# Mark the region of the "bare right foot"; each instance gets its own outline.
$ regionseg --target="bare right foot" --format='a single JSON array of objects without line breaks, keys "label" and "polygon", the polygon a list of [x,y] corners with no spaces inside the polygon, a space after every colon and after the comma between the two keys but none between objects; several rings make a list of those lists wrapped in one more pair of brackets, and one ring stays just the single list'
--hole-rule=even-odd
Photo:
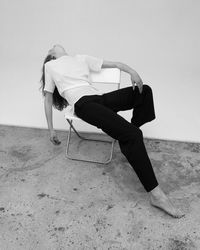
[{"label": "bare right foot", "polygon": [[151,205],[152,205],[159,208],[163,210],[170,215],[175,218],[180,218],[184,216],[185,214],[173,205],[170,200],[158,186],[155,193],[150,193],[150,201]]}]

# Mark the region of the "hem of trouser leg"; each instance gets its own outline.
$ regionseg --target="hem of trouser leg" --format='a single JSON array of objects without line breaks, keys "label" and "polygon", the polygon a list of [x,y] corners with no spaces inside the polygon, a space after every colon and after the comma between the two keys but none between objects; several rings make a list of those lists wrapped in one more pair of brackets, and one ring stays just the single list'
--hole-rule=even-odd
[{"label": "hem of trouser leg", "polygon": [[146,191],[149,192],[150,192],[160,184],[159,183],[155,184],[153,187],[149,188],[146,188]]}]

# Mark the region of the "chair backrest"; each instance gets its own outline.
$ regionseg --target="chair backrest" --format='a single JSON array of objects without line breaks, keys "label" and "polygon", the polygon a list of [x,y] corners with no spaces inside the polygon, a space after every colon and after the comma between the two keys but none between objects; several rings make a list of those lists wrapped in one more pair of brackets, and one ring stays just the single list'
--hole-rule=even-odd
[{"label": "chair backrest", "polygon": [[[116,84],[118,89],[120,88],[121,78],[121,73],[120,69],[116,68],[102,68],[100,72],[96,72],[92,71],[89,76],[91,81],[91,82],[99,84],[98,83],[102,84],[103,83],[110,85],[108,84]],[[65,109],[68,110],[65,114],[65,118],[68,119],[79,119],[74,112],[72,106],[68,105],[69,106]],[[103,91],[104,93],[106,92],[104,91]]]},{"label": "chair backrest", "polygon": [[90,78],[93,83],[101,83],[118,84],[118,89],[120,86],[121,73],[120,69],[116,68],[102,68],[100,72],[92,72],[91,71]]}]

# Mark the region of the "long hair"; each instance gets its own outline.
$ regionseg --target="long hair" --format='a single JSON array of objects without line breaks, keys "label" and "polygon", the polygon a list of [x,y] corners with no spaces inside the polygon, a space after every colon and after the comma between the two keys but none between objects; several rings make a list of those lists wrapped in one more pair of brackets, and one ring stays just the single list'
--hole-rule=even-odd
[{"label": "long hair", "polygon": [[[53,94],[53,101],[52,106],[56,109],[60,110],[61,111],[69,105],[66,99],[65,99],[60,95],[56,86],[55,87]],[[42,70],[42,75],[40,80],[41,84],[40,90],[41,89],[42,89],[42,93],[43,97],[44,97],[46,93],[45,93],[44,89],[45,85],[45,63],[47,63],[49,61],[57,59],[55,57],[51,55],[47,55],[43,63]]]}]

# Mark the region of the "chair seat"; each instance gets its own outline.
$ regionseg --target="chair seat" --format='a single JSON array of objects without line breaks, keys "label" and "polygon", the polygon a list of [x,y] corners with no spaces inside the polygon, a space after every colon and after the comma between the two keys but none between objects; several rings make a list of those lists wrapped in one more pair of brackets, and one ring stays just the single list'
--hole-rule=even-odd
[{"label": "chair seat", "polygon": [[78,117],[76,115],[73,110],[73,107],[69,105],[68,105],[66,109],[65,110],[65,114],[64,115],[65,119],[74,120],[80,120],[78,121],[82,120]]}]

